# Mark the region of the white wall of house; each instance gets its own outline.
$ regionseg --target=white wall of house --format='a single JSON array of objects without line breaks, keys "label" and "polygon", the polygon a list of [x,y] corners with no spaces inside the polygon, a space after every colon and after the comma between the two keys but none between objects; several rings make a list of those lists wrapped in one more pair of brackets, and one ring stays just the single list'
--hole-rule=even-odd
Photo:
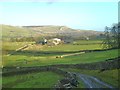
[{"label": "white wall of house", "polygon": [[56,38],[54,38],[52,42],[56,45],[60,44],[61,40],[62,39]]}]

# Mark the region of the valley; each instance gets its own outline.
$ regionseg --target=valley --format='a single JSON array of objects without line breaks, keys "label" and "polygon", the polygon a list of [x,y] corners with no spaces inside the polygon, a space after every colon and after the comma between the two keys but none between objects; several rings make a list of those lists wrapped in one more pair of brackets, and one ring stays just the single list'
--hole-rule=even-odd
[{"label": "valley", "polygon": [[[79,83],[77,87],[72,87],[75,88],[91,88],[88,86],[86,86],[85,82],[91,82],[89,79],[93,77],[98,79],[98,82],[102,82],[107,84],[106,85],[100,84],[100,83],[95,86],[93,84],[92,88],[96,88],[98,85],[98,88],[108,88],[113,87],[118,88],[118,71],[119,69],[116,63],[113,63],[113,67],[112,67],[112,63],[107,65],[111,65],[106,68],[105,67],[107,64],[103,65],[98,63],[106,63],[110,61],[114,61],[118,56],[118,50],[120,49],[104,49],[102,46],[102,38],[104,38],[99,36],[103,33],[95,31],[93,31],[89,33],[89,31],[75,30],[69,29],[71,28],[56,26],[29,26],[19,27],[9,26],[3,25],[2,27],[3,34],[2,32],[3,38],[2,36],[3,39],[1,43],[2,47],[2,60],[1,67],[3,76],[2,79],[2,84],[3,88],[55,88],[55,85],[61,80],[68,77],[65,73],[64,75],[63,72],[77,73],[75,74],[83,78],[84,80],[81,79],[77,79]],[[52,40],[55,38],[59,38],[63,41],[57,45],[54,44]],[[45,44],[39,43],[44,41],[44,39],[47,39],[48,42],[49,43]],[[49,67],[54,68],[56,69],[49,69]],[[82,76],[85,73],[86,77]],[[105,86],[110,84],[110,87]],[[96,66],[96,70],[94,67],[92,66]],[[106,71],[102,71],[100,70],[105,70]],[[88,78],[89,76],[90,74],[90,78]],[[70,33],[65,33],[68,32]],[[63,71],[58,71],[61,70]]]}]

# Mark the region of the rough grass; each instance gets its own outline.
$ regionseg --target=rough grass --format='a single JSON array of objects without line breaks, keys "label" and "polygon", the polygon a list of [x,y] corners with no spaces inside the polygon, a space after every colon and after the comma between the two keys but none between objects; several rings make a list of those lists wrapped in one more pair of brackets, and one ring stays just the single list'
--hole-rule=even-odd
[{"label": "rough grass", "polygon": [[3,87],[16,88],[53,88],[54,86],[58,81],[59,80],[63,78],[63,76],[61,75],[55,74],[57,73],[49,72],[41,72],[39,73],[32,73],[23,75],[11,76],[7,77],[3,77],[2,80]]},{"label": "rough grass", "polygon": [[[99,71],[101,70],[90,70],[78,69],[66,68],[62,68],[62,70],[64,70],[72,72],[78,72],[84,74],[90,75],[94,76],[103,81],[115,87],[118,87],[118,71],[119,73],[118,69],[111,70],[107,70],[102,72]],[[119,68],[119,70],[120,70],[120,69]],[[81,86],[81,85],[80,84],[80,86]]]}]

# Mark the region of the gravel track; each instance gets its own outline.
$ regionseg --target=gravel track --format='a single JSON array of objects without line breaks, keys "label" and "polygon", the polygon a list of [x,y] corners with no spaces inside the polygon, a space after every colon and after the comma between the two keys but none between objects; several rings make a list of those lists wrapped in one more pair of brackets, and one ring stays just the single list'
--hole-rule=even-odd
[{"label": "gravel track", "polygon": [[82,80],[86,88],[109,88],[113,90],[114,87],[113,87],[110,85],[100,80],[95,77],[83,74],[78,73],[74,73],[77,75],[78,79]]}]

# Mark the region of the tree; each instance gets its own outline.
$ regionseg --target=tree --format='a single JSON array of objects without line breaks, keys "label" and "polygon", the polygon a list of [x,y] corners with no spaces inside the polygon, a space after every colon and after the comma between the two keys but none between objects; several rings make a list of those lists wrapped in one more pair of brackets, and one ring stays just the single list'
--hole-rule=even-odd
[{"label": "tree", "polygon": [[106,25],[105,29],[104,34],[105,37],[102,44],[103,44],[103,48],[109,49],[112,48],[118,48],[120,44],[119,45],[119,41],[120,37],[119,39],[120,32],[120,28],[119,30],[120,24],[115,24],[111,27],[107,27]]},{"label": "tree", "polygon": [[118,25],[116,23],[114,26],[113,24],[113,28],[112,26],[110,33],[111,31],[111,39],[112,43],[111,43],[113,48],[117,48],[119,43],[118,40]]},{"label": "tree", "polygon": [[109,43],[111,43],[110,38],[110,34],[109,27],[106,26],[105,29],[104,34],[105,38],[102,43],[103,47],[104,48],[109,49],[107,48],[111,48],[111,44]]}]

